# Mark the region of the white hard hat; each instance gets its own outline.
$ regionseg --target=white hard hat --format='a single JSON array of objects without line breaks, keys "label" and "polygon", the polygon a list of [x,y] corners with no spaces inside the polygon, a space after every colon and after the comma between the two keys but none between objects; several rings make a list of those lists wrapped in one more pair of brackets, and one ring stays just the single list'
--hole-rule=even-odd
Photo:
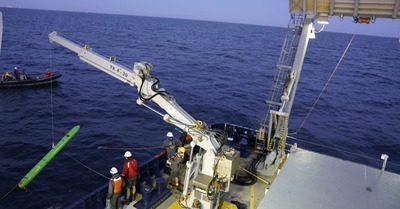
[{"label": "white hard hat", "polygon": [[173,137],[173,136],[172,132],[168,132],[166,136],[169,137]]},{"label": "white hard hat", "polygon": [[132,155],[133,154],[129,151],[126,151],[124,155],[124,157],[131,157]]},{"label": "white hard hat", "polygon": [[115,174],[119,172],[118,171],[117,169],[118,168],[112,167],[110,171],[111,174]]},{"label": "white hard hat", "polygon": [[13,68],[16,69],[17,69],[17,67]]}]

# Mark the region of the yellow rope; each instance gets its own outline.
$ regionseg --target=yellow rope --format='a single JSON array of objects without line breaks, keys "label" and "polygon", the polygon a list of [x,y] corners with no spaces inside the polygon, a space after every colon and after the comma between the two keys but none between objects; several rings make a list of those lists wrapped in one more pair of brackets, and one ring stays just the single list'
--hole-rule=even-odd
[{"label": "yellow rope", "polygon": [[265,180],[260,177],[259,177],[256,175],[252,173],[244,168],[240,166],[238,167],[244,170],[244,171],[255,177],[261,181],[268,185],[271,184],[269,182]]}]

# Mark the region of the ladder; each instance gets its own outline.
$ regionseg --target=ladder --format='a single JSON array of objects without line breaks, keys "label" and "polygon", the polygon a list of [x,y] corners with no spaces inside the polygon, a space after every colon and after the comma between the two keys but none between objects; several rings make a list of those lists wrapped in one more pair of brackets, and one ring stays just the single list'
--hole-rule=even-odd
[{"label": "ladder", "polygon": [[281,106],[281,96],[283,95],[287,78],[291,73],[294,60],[300,37],[302,31],[303,15],[299,14],[291,14],[291,18],[287,32],[281,50],[280,56],[277,64],[275,73],[269,93],[268,99],[266,101],[266,106],[264,111],[260,120],[260,127],[259,132],[256,138],[256,150],[264,152],[266,149],[267,136],[266,131],[268,127],[270,119],[270,111],[278,111]]}]

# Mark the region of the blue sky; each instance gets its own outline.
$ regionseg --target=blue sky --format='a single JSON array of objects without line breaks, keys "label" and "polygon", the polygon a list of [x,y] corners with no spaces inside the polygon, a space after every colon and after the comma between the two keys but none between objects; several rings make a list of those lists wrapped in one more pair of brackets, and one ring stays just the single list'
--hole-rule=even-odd
[{"label": "blue sky", "polygon": [[[11,6],[21,8],[87,12],[104,13],[146,16],[165,17],[217,21],[284,27],[286,27],[289,20],[288,5],[288,0],[0,0],[0,6]],[[344,21],[339,21],[339,17],[331,17],[330,24],[325,27],[325,31],[345,33],[395,37],[400,38],[400,19],[395,20],[389,19],[377,19],[375,24],[354,24],[351,17],[345,17]]]}]

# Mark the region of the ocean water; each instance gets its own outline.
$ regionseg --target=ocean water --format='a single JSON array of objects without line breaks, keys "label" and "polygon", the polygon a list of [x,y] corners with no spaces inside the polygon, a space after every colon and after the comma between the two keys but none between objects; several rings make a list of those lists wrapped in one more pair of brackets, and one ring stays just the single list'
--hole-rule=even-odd
[{"label": "ocean water", "polygon": [[[61,208],[108,181],[103,175],[108,176],[111,166],[122,167],[124,150],[114,149],[98,149],[99,146],[132,148],[134,156],[141,162],[153,155],[158,150],[137,148],[160,146],[167,131],[179,132],[171,125],[164,123],[161,117],[147,109],[136,104],[137,90],[82,62],[70,51],[56,44],[49,44],[48,34],[55,30],[61,35],[81,45],[89,44],[93,50],[106,56],[116,55],[119,63],[130,68],[135,61],[146,61],[152,63],[154,67],[152,74],[160,79],[160,86],[173,95],[181,106],[196,119],[202,120],[209,124],[227,122],[258,129],[258,121],[262,114],[286,31],[282,28],[224,23],[160,18],[2,8],[4,24],[3,41],[0,59],[0,71],[12,70],[15,65],[29,72],[44,72],[47,67],[64,74],[56,85],[36,88],[0,89],[0,160],[1,208]],[[386,170],[400,174],[399,108],[400,104],[400,45],[397,39],[357,35],[321,98],[297,134],[292,134],[299,146],[345,159],[379,168],[382,163],[379,159],[382,153],[390,155]],[[290,133],[298,129],[333,71],[352,36],[348,34],[322,32],[317,35],[317,39],[310,41],[290,121]],[[24,189],[14,188],[17,184],[34,165],[50,150],[53,140],[57,142],[64,134],[76,124],[82,125],[81,130],[39,175]]]}]

